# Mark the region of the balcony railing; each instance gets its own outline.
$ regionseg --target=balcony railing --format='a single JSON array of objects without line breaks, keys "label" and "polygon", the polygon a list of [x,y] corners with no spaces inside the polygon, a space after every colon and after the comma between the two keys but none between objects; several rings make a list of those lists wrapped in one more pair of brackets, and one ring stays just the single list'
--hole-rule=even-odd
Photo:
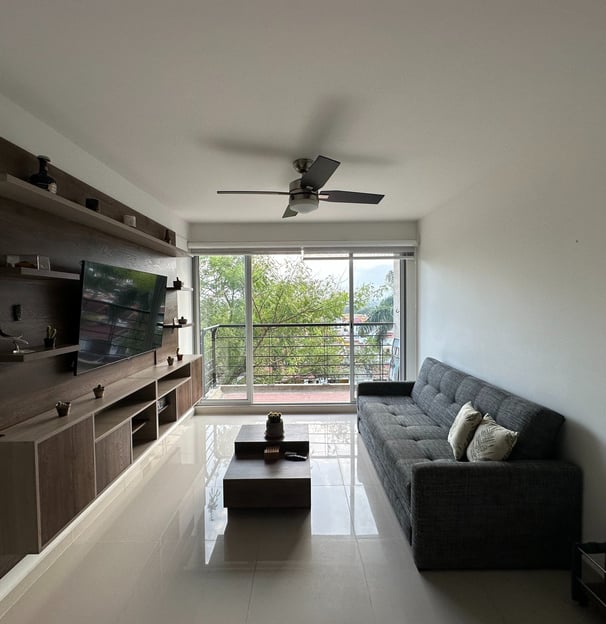
[{"label": "balcony railing", "polygon": [[[292,384],[350,384],[353,376],[354,383],[365,380],[387,380],[392,363],[393,322],[360,322],[356,323],[340,322],[336,323],[296,323],[280,324],[262,323],[253,325],[253,383],[255,387],[262,384],[270,386]],[[244,324],[217,324],[203,329],[201,333],[201,344],[204,357],[204,387],[206,397],[212,389],[224,386],[246,386],[246,337]],[[350,361],[353,354],[353,367]]]}]

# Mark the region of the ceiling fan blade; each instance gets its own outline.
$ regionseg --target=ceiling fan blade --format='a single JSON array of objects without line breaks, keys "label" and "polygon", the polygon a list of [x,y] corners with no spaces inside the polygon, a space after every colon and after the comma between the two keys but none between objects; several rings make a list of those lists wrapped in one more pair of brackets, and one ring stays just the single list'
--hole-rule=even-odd
[{"label": "ceiling fan blade", "polygon": [[334,190],[322,190],[319,196],[320,200],[331,202],[357,203],[364,204],[378,204],[383,199],[384,195],[378,194],[353,192]]},{"label": "ceiling fan blade", "polygon": [[267,195],[290,195],[290,192],[272,191],[231,191],[219,190],[216,194],[244,194]]},{"label": "ceiling fan blade", "polygon": [[304,188],[311,188],[317,191],[325,184],[339,166],[341,162],[320,155],[314,161],[307,172],[302,175],[301,182],[301,186]]},{"label": "ceiling fan blade", "polygon": [[289,207],[288,205],[285,211],[282,216],[282,218],[287,218],[297,216],[298,213],[294,211]]}]

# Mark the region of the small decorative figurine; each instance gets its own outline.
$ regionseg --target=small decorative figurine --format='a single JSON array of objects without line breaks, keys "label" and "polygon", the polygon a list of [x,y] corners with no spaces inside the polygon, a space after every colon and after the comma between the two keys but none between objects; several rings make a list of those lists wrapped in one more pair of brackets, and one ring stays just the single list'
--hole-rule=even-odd
[{"label": "small decorative figurine", "polygon": [[173,288],[179,290],[182,288],[183,284],[183,283],[177,276],[176,280],[173,281]]},{"label": "small decorative figurine", "polygon": [[71,402],[69,401],[58,401],[55,406],[59,417],[63,417],[68,415],[70,411],[71,407]]},{"label": "small decorative figurine", "polygon": [[96,198],[86,198],[85,201],[85,206],[91,210],[97,212],[101,211],[100,210],[99,205],[99,200]]},{"label": "small decorative figurine", "polygon": [[49,175],[48,170],[48,164],[50,160],[49,156],[39,155],[37,157],[39,165],[39,172],[29,177],[29,182],[34,185],[55,194],[57,193],[57,185],[56,180]]},{"label": "small decorative figurine", "polygon": [[13,342],[14,348],[12,352],[16,354],[21,352],[21,344],[26,345],[30,343],[23,338],[23,334],[17,335],[13,335],[6,333],[0,326],[0,340],[9,340]]},{"label": "small decorative figurine", "polygon": [[97,386],[93,388],[93,390],[95,398],[102,398],[104,393],[105,387],[100,384],[97,385]]},{"label": "small decorative figurine", "polygon": [[50,349],[55,348],[57,329],[48,324],[46,331],[46,336],[44,339],[44,344],[45,348]]},{"label": "small decorative figurine", "polygon": [[173,357],[169,355],[167,358],[167,362],[169,366],[172,366],[174,362],[174,358]]},{"label": "small decorative figurine", "polygon": [[182,361],[183,359],[183,355],[180,351],[178,347],[176,350],[176,355],[177,361]]},{"label": "small decorative figurine", "polygon": [[265,433],[265,438],[269,440],[270,439],[280,439],[284,437],[284,428],[281,413],[272,411],[267,414],[266,428]]}]

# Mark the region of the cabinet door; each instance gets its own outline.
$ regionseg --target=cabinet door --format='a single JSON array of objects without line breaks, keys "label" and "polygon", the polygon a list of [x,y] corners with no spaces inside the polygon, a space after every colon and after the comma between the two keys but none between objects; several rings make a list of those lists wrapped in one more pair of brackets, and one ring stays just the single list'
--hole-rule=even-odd
[{"label": "cabinet door", "polygon": [[96,442],[96,486],[98,494],[102,492],[116,477],[132,463],[132,451],[131,424],[129,419],[120,427]]},{"label": "cabinet door", "polygon": [[93,419],[92,416],[43,441],[38,444],[39,509],[40,517],[40,528],[41,548],[45,545],[58,533],[85,507],[95,498],[94,440]]},{"label": "cabinet door", "polygon": [[35,448],[34,443],[28,442],[18,442],[0,444],[0,550],[1,554],[22,553],[40,553],[40,545],[38,519],[38,507]]},{"label": "cabinet door", "polygon": [[192,387],[191,380],[188,380],[187,382],[181,385],[176,389],[177,406],[177,418],[181,417],[188,411],[192,404]]}]

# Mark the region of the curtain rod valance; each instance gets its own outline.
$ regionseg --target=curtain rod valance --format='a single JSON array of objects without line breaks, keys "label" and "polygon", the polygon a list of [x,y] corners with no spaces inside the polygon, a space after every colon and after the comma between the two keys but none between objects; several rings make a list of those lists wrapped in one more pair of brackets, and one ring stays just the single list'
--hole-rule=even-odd
[{"label": "curtain rod valance", "polygon": [[417,246],[417,241],[391,241],[383,243],[375,241],[371,242],[354,242],[348,243],[343,241],[301,242],[282,242],[268,243],[264,242],[236,244],[232,243],[196,242],[189,243],[188,248],[191,253],[201,255],[238,255],[283,254],[302,254],[306,256],[315,255],[355,254],[374,255],[395,255],[408,258],[414,257]]}]

